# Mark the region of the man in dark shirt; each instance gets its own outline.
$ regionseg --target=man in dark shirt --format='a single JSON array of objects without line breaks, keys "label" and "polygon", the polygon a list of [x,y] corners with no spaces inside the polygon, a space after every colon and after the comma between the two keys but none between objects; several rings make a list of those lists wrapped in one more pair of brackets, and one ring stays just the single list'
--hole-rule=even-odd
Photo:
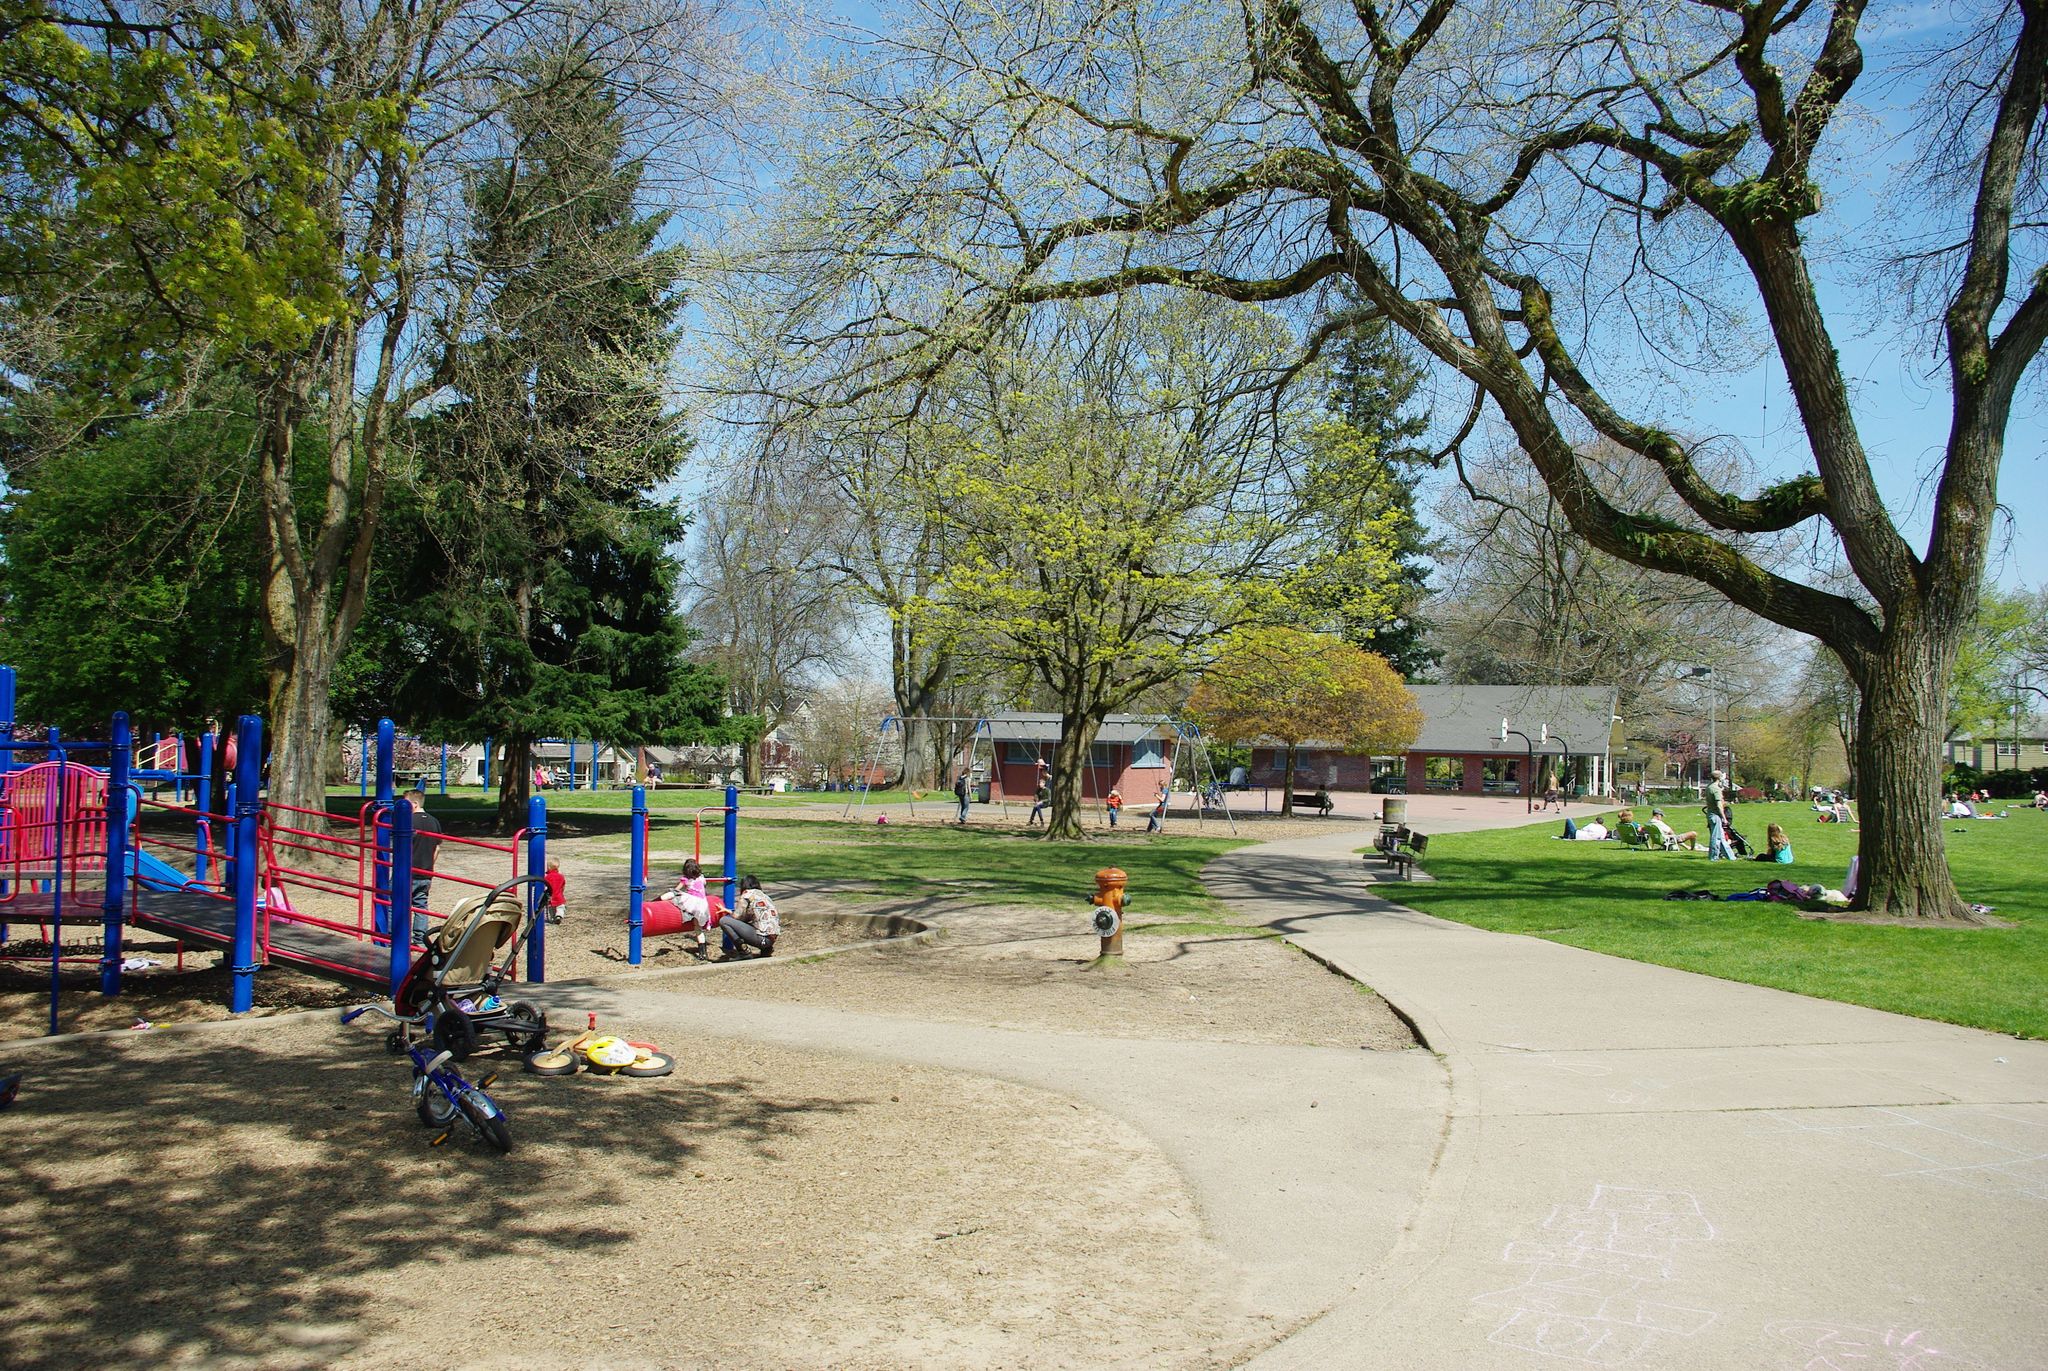
[{"label": "man in dark shirt", "polygon": [[444,830],[441,821],[426,811],[426,792],[422,785],[411,790],[406,797],[411,803],[413,811],[411,906],[415,911],[426,909],[433,879],[432,869]]}]

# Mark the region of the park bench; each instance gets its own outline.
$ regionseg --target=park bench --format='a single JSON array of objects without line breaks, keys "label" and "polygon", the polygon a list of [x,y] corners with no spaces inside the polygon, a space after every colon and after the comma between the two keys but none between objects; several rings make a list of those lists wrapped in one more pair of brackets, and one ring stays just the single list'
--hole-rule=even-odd
[{"label": "park bench", "polygon": [[1429,839],[1427,835],[1403,826],[1384,826],[1375,842],[1375,853],[1365,855],[1365,860],[1371,860],[1375,855],[1394,870],[1403,880],[1409,879],[1418,861],[1425,854]]},{"label": "park bench", "polygon": [[1293,808],[1308,808],[1317,810],[1320,814],[1326,816],[1334,810],[1334,802],[1313,792],[1294,792],[1291,798]]}]

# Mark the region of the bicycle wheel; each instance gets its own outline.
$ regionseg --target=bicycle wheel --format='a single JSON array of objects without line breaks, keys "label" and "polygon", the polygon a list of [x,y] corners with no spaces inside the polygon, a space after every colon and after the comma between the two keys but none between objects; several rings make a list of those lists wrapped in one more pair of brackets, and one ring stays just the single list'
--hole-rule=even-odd
[{"label": "bicycle wheel", "polygon": [[423,1124],[430,1128],[445,1128],[456,1119],[456,1106],[431,1078],[415,1078],[416,1111]]},{"label": "bicycle wheel", "polygon": [[508,1152],[512,1141],[503,1115],[482,1091],[472,1088],[460,1097],[459,1107],[466,1120],[484,1140],[500,1153]]}]

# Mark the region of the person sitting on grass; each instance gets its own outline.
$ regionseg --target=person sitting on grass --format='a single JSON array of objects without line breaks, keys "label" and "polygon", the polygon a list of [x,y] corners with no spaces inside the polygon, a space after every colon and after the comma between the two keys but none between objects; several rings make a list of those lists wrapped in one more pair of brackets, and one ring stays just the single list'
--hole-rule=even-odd
[{"label": "person sitting on grass", "polygon": [[1597,841],[1606,840],[1609,836],[1609,829],[1596,817],[1577,828],[1575,838],[1579,841]]},{"label": "person sitting on grass", "polygon": [[1794,860],[1793,851],[1784,829],[1778,823],[1772,823],[1767,826],[1765,850],[1756,854],[1753,860],[1783,864],[1791,864]]},{"label": "person sitting on grass", "polygon": [[760,957],[771,957],[780,931],[779,913],[756,876],[749,874],[740,878],[735,909],[719,921],[723,956],[728,960],[737,959],[741,945],[749,947]]}]

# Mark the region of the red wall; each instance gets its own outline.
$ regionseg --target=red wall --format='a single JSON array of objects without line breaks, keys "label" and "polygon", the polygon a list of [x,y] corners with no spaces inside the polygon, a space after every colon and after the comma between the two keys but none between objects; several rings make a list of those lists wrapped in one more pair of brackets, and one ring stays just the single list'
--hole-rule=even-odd
[{"label": "red wall", "polygon": [[[1083,767],[1082,794],[1084,799],[1102,799],[1112,785],[1120,789],[1127,806],[1149,805],[1155,800],[1160,786],[1172,774],[1169,767],[1133,767],[1129,764],[1134,750],[1128,745],[1110,745],[1111,766]],[[1000,762],[995,771],[996,784],[991,799],[1029,802],[1034,794],[1037,772],[1034,764]],[[998,743],[999,759],[1005,745]],[[1170,745],[1166,754],[1171,759]]]}]

